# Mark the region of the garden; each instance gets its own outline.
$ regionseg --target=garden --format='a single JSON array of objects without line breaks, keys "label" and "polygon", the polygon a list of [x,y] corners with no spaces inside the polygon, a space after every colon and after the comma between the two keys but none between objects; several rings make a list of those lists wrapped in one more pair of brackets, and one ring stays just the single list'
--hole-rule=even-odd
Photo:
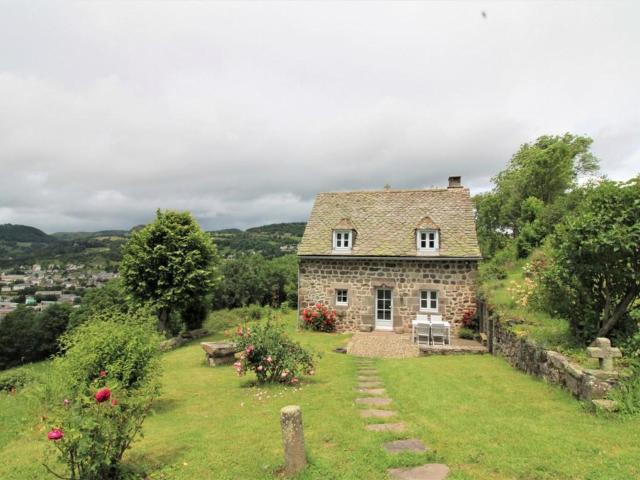
[{"label": "garden", "polygon": [[[143,426],[144,437],[138,438],[124,456],[126,471],[143,473],[152,479],[190,479],[276,478],[283,462],[278,410],[287,404],[301,405],[310,467],[298,478],[313,479],[383,479],[387,468],[418,465],[429,461],[445,461],[451,469],[451,479],[553,478],[630,479],[640,476],[637,460],[640,456],[640,420],[636,417],[613,417],[589,413],[567,393],[515,371],[499,358],[485,356],[435,357],[398,360],[380,359],[374,361],[402,419],[408,424],[408,431],[401,434],[365,432],[356,407],[356,358],[332,352],[349,338],[344,335],[298,330],[294,312],[283,315],[285,330],[295,342],[317,355],[314,376],[302,375],[299,384],[257,383],[254,373],[238,376],[233,366],[211,368],[204,364],[201,346],[196,342],[161,355],[161,390]],[[39,403],[38,398],[46,390],[54,367],[50,361],[24,367],[33,380],[13,394],[0,394],[0,479],[48,478],[43,463],[60,472],[63,465],[50,459],[54,441],[46,438],[51,429],[50,410]],[[420,438],[430,449],[427,453],[393,456],[380,449],[383,442],[396,438]],[[224,321],[214,312],[205,325],[214,330]],[[209,340],[228,339],[226,326]],[[98,406],[113,409],[108,401]]]}]

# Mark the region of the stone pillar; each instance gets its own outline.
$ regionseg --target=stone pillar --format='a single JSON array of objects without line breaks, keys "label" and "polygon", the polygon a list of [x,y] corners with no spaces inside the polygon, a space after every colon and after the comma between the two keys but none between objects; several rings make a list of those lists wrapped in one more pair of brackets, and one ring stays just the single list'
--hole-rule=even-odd
[{"label": "stone pillar", "polygon": [[286,406],[281,409],[281,417],[280,421],[281,425],[283,440],[285,460],[285,464],[284,471],[285,475],[294,475],[300,472],[306,467],[307,461],[305,451],[302,418],[300,407],[295,405],[291,406]]}]

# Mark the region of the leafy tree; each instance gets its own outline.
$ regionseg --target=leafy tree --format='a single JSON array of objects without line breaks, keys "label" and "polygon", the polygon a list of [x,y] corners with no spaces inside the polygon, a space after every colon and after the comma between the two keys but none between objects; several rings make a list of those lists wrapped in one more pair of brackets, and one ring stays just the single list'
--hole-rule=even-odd
[{"label": "leafy tree", "polygon": [[85,322],[92,316],[102,311],[111,310],[119,311],[123,313],[128,313],[131,309],[131,304],[127,302],[126,295],[122,287],[120,280],[115,279],[105,283],[102,287],[96,288],[88,289],[83,297],[79,308],[73,310],[70,321],[70,328],[73,328]]},{"label": "leafy tree", "polygon": [[549,209],[557,216],[559,207],[569,206],[563,199],[571,189],[576,188],[578,177],[583,174],[594,174],[598,168],[598,161],[589,150],[593,139],[568,133],[561,136],[541,136],[533,144],[525,143],[511,159],[506,169],[501,172],[492,179],[495,185],[492,191],[475,197],[477,226],[480,245],[484,255],[490,257],[504,245],[504,236],[516,238],[524,231],[524,237],[517,246],[518,256],[525,256],[549,234],[555,224],[544,221]]},{"label": "leafy tree", "polygon": [[128,294],[137,301],[151,303],[157,310],[161,328],[165,330],[172,312],[183,312],[194,302],[200,302],[210,291],[216,280],[216,268],[218,261],[216,249],[209,236],[202,231],[192,216],[187,212],[164,211],[157,210],[156,221],[133,233],[123,249],[123,257],[120,268],[123,285]]},{"label": "leafy tree", "polygon": [[274,258],[267,263],[270,290],[270,305],[274,307],[279,307],[285,300],[291,305],[297,305],[297,288],[298,260],[295,255],[287,255],[280,257]]},{"label": "leafy tree", "polygon": [[243,307],[254,303],[265,304],[269,302],[270,291],[267,268],[267,263],[263,256],[258,254],[242,255],[236,258],[225,261],[222,266],[222,280],[215,289],[213,297],[213,305],[218,308],[232,308]]},{"label": "leafy tree", "polygon": [[632,310],[637,310],[640,291],[640,176],[625,183],[606,181],[585,188],[584,198],[573,213],[564,220],[553,239],[553,263],[543,277],[546,294],[554,310],[569,320],[576,338],[588,342],[599,336],[605,336],[616,330],[637,328],[631,316]]},{"label": "leafy tree", "polygon": [[39,313],[31,308],[21,305],[14,311],[8,314],[0,323],[0,370],[25,363],[43,360],[59,351],[58,339],[67,329],[72,307],[64,304],[56,304],[48,307]]}]

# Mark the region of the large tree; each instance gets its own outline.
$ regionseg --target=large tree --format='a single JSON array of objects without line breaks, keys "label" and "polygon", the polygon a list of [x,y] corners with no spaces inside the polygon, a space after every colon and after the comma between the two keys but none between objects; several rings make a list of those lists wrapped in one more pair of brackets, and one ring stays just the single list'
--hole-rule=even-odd
[{"label": "large tree", "polygon": [[155,221],[134,233],[123,249],[123,257],[120,267],[120,272],[124,288],[134,300],[151,303],[157,310],[161,329],[167,329],[170,317],[173,312],[185,313],[194,303],[201,304],[215,283],[218,258],[216,249],[209,235],[202,231],[189,212],[164,211],[158,210]]},{"label": "large tree", "polygon": [[631,310],[640,308],[638,301],[640,294],[640,176],[625,183],[606,181],[585,188],[584,197],[571,216],[566,217],[553,238],[553,263],[544,278],[553,308],[569,320],[577,337],[588,342],[599,336],[606,336],[614,330],[625,330],[635,328]]},{"label": "large tree", "polygon": [[548,216],[546,211],[549,207],[554,211],[567,204],[563,199],[567,192],[574,188],[580,175],[595,173],[598,169],[598,161],[590,151],[592,138],[567,134],[560,136],[542,136],[532,143],[526,143],[513,155],[506,169],[497,174],[492,180],[495,185],[492,191],[475,197],[478,232],[483,255],[490,256],[503,245],[504,236],[517,237],[525,229],[526,244],[537,244],[552,230],[553,224],[540,220],[540,216]]}]

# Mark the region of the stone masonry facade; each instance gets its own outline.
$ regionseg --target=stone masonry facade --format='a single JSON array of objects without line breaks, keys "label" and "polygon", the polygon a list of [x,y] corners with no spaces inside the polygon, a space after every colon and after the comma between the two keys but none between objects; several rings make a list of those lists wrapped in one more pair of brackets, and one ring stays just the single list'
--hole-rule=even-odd
[{"label": "stone masonry facade", "polygon": [[[411,322],[420,312],[420,291],[425,290],[438,290],[438,313],[455,326],[459,324],[465,311],[476,307],[477,260],[405,259],[316,258],[301,257],[299,269],[299,316],[304,309],[319,302],[336,309],[338,318],[336,325],[338,331],[356,331],[362,325],[375,325],[375,308],[376,288],[391,288],[393,301],[393,329],[397,332],[411,332]],[[348,306],[336,305],[336,293],[337,289],[346,289],[348,293]]]}]

